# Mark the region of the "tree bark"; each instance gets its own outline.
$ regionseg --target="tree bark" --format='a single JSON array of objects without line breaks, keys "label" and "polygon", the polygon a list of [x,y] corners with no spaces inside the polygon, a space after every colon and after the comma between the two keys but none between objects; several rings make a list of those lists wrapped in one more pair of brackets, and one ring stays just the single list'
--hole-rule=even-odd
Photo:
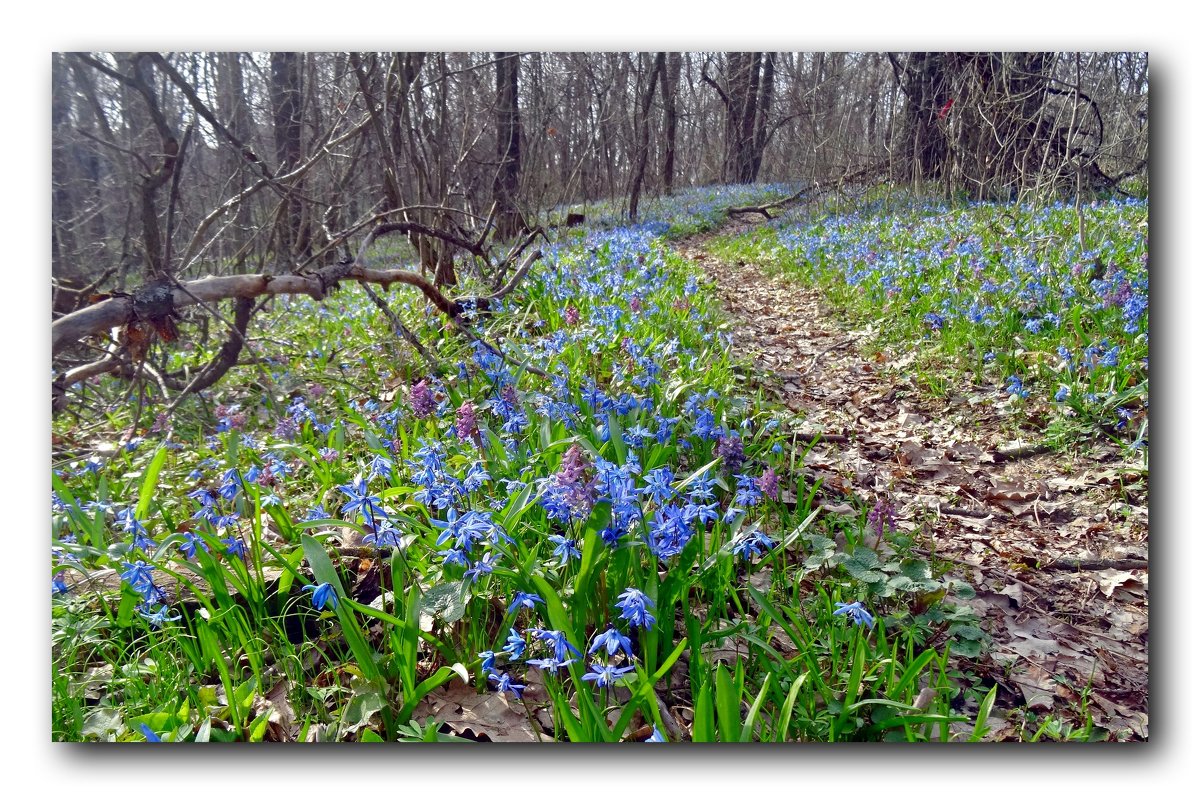
[{"label": "tree bark", "polygon": [[496,236],[501,239],[512,239],[527,229],[518,206],[519,184],[521,161],[521,127],[518,98],[519,54],[507,52],[496,52],[496,118],[498,167],[493,186],[493,198],[497,205],[496,222]]},{"label": "tree bark", "polygon": [[[289,171],[302,160],[302,79],[299,52],[272,52],[270,58],[271,72],[270,93],[276,161],[281,172]],[[310,241],[304,217],[304,207],[297,195],[291,195],[287,199],[277,227],[278,253],[280,261],[289,260],[308,255]],[[302,185],[296,184],[292,188],[298,192]]]},{"label": "tree bark", "polygon": [[[665,52],[659,52],[656,57],[648,79],[648,84],[642,94],[638,114],[638,123],[639,135],[637,160],[634,170],[630,191],[628,216],[631,222],[637,223],[638,209],[642,184],[646,169],[649,151],[649,121],[650,109],[657,82],[665,67]],[[639,52],[639,60],[644,60],[645,55]]]}]

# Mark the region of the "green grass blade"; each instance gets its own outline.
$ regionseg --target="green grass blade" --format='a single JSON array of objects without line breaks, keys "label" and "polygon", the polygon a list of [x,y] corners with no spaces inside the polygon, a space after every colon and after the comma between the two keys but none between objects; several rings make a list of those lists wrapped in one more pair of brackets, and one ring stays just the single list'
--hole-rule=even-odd
[{"label": "green grass blade", "polygon": [[147,469],[140,488],[139,498],[135,513],[136,517],[140,522],[148,517],[150,503],[154,493],[167,456],[167,447],[161,446],[156,452]]},{"label": "green grass blade", "polygon": [[998,685],[994,685],[981,702],[979,712],[975,722],[974,728],[968,741],[973,742],[978,742],[982,740],[988,731],[987,720],[993,707],[997,694]]}]

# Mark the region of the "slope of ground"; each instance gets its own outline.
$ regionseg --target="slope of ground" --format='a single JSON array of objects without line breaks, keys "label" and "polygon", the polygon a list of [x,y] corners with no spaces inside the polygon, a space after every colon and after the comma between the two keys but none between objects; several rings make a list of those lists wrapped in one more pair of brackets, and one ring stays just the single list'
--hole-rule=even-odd
[{"label": "slope of ground", "polygon": [[993,642],[976,672],[1000,682],[995,740],[1020,730],[1019,720],[1052,711],[1083,722],[1083,711],[1114,737],[1148,738],[1148,470],[1121,457],[1116,447],[1092,446],[1082,453],[1054,452],[1030,439],[1013,438],[992,393],[967,383],[941,400],[922,393],[911,374],[912,355],[863,352],[871,331],[850,328],[829,309],[819,293],[785,278],[768,276],[752,263],[719,261],[705,250],[705,237],[693,237],[677,245],[680,253],[702,266],[719,290],[733,319],[735,352],[758,363],[756,378],[803,421],[800,439],[818,438],[798,473],[839,499],[855,494],[868,504],[884,498],[895,506],[898,527],[915,531],[934,557],[951,561],[980,596],[972,602]]}]

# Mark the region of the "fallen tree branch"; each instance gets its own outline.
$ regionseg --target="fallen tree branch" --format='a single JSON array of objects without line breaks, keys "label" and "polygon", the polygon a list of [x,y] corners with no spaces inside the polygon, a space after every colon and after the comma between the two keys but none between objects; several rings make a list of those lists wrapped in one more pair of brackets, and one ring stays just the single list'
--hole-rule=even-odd
[{"label": "fallen tree branch", "polygon": [[237,363],[238,357],[245,343],[245,333],[254,308],[254,300],[249,297],[240,297],[236,300],[233,325],[229,335],[216,355],[182,390],[167,410],[168,414],[172,413],[187,395],[201,391],[216,383]]},{"label": "fallen tree branch", "polygon": [[1150,561],[1130,558],[1118,559],[1103,559],[1087,560],[1071,558],[1062,558],[1051,563],[1039,566],[1043,570],[1092,571],[1112,569],[1126,571],[1148,569]]},{"label": "fallen tree branch", "polygon": [[[447,316],[456,317],[462,309],[420,275],[408,270],[372,270],[349,262],[325,267],[308,276],[254,274],[213,277],[181,283],[180,287],[171,290],[172,304],[175,308],[233,298],[252,298],[265,295],[302,294],[321,301],[332,287],[345,280],[385,285],[403,283],[420,289],[427,299]],[[127,324],[134,319],[135,296],[121,296],[108,299],[62,317],[52,323],[52,352],[57,355],[68,345],[85,337]]]},{"label": "fallen tree branch", "polygon": [[846,185],[854,184],[866,178],[880,174],[886,170],[887,161],[881,161],[851,174],[844,175],[835,181],[824,183],[817,181],[794,194],[779,200],[758,206],[730,207],[725,210],[727,217],[732,217],[737,214],[762,214],[769,220],[774,217],[768,211],[772,209],[781,209],[794,203],[811,201],[824,194],[834,190],[842,190]]}]

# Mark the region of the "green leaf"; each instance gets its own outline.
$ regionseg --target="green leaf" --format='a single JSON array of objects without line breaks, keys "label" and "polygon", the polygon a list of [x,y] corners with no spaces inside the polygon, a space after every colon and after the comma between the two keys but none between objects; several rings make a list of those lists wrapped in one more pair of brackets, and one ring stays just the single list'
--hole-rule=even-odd
[{"label": "green leaf", "polygon": [[760,690],[755,700],[752,704],[745,719],[740,737],[740,742],[747,743],[751,741],[754,723],[765,698],[769,687],[771,683],[773,674],[768,673]]},{"label": "green leaf", "polygon": [[836,741],[840,738],[843,727],[851,718],[865,666],[865,658],[866,638],[859,635],[856,639],[853,660],[847,684],[846,693],[841,710],[831,729],[831,741]]},{"label": "green leaf", "polygon": [[993,707],[997,694],[998,685],[994,685],[980,704],[980,709],[971,736],[968,741],[973,742],[977,742],[981,741],[988,731],[987,720]]},{"label": "green leaf", "polygon": [[383,676],[374,658],[374,654],[363,633],[348,602],[349,600],[329,556],[320,542],[306,534],[301,537],[301,543],[318,584],[330,583],[338,597],[338,602],[335,610],[347,642],[362,673],[371,682],[381,681]]},{"label": "green leaf", "polygon": [[723,742],[734,742],[740,735],[741,721],[740,717],[741,703],[741,691],[735,687],[733,677],[724,664],[718,664],[714,670],[716,682],[716,710],[719,736]]},{"label": "green leaf", "polygon": [[[864,565],[856,555],[843,560],[842,565],[846,572],[855,579],[867,584],[883,582],[888,578],[885,573],[868,566]],[[856,552],[862,549],[864,547],[859,547]]]},{"label": "green leaf", "polygon": [[375,686],[360,681],[356,684],[353,696],[345,708],[341,716],[339,731],[339,736],[346,736],[368,725],[375,716],[386,707],[386,702]]},{"label": "green leaf", "polygon": [[464,616],[466,605],[470,599],[469,588],[469,582],[465,579],[458,582],[446,582],[432,587],[422,595],[420,609],[421,613],[443,620],[448,625],[456,622]]},{"label": "green leaf", "polygon": [[716,741],[716,733],[714,723],[714,708],[711,683],[707,679],[701,687],[699,694],[696,699],[692,729],[692,743],[710,743]]},{"label": "green leaf", "polygon": [[790,688],[781,713],[775,735],[775,742],[786,742],[788,738],[788,732],[798,695],[809,674],[807,671],[798,676]]},{"label": "green leaf", "polygon": [[622,437],[622,430],[620,422],[617,416],[613,413],[609,413],[607,418],[610,440],[614,450],[617,465],[625,465],[627,457],[627,449]]},{"label": "green leaf", "polygon": [[887,690],[890,695],[894,697],[906,696],[908,688],[923,670],[937,655],[934,649],[928,648],[909,664],[900,678]]},{"label": "green leaf", "polygon": [[953,589],[953,593],[955,597],[961,600],[970,600],[976,598],[976,592],[972,586],[965,582],[956,580],[951,583]]},{"label": "green leaf", "polygon": [[924,560],[915,559],[903,562],[900,566],[900,573],[917,582],[923,582],[930,579],[930,570],[929,563]]},{"label": "green leaf", "polygon": [[139,499],[135,513],[136,517],[140,522],[148,517],[150,503],[157,485],[159,477],[167,456],[167,450],[166,446],[160,446],[156,452],[148,467],[140,489]]},{"label": "green leaf", "polygon": [[414,708],[430,693],[457,675],[465,684],[469,684],[469,675],[465,667],[461,663],[457,663],[451,667],[442,667],[432,675],[415,688],[411,697],[406,698],[403,709],[398,712],[398,720],[403,722],[409,719]]}]

